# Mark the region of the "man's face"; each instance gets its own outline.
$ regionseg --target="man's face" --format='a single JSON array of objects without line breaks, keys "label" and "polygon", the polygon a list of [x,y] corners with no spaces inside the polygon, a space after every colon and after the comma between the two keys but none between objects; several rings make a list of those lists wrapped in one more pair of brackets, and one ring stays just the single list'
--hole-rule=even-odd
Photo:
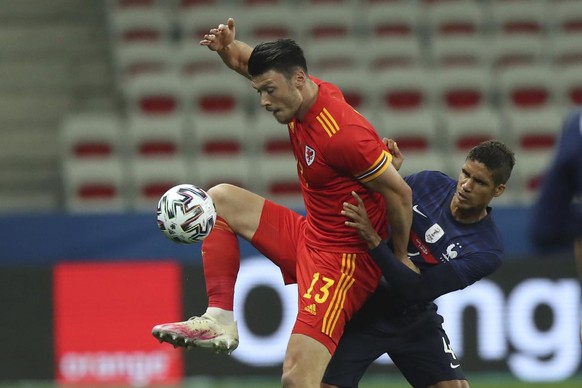
[{"label": "man's face", "polygon": [[499,196],[505,190],[505,185],[501,184],[496,186],[493,179],[492,174],[485,165],[479,162],[471,160],[466,160],[463,166],[458,180],[456,193],[453,197],[453,205],[463,210],[469,210],[475,208],[483,208],[488,205],[493,198]]},{"label": "man's face", "polygon": [[284,74],[273,70],[269,70],[263,74],[253,77],[251,81],[252,86],[256,89],[260,97],[260,103],[267,111],[272,112],[274,117],[279,123],[288,124],[295,116],[303,101],[303,98],[294,76],[289,81]]}]

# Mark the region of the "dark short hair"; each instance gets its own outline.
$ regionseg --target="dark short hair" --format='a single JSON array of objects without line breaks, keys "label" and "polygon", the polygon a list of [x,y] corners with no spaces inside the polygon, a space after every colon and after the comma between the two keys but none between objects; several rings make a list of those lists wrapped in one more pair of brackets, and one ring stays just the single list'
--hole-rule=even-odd
[{"label": "dark short hair", "polygon": [[513,168],[515,164],[515,156],[513,151],[508,146],[501,142],[496,140],[487,140],[472,148],[467,155],[466,160],[470,160],[482,163],[491,171],[495,185],[504,184],[509,180]]},{"label": "dark short hair", "polygon": [[307,72],[307,66],[305,57],[302,49],[293,39],[280,39],[274,41],[264,42],[257,45],[253,50],[248,61],[248,71],[250,76],[253,77],[260,75],[268,71],[273,70],[284,74],[289,79],[298,67]]}]

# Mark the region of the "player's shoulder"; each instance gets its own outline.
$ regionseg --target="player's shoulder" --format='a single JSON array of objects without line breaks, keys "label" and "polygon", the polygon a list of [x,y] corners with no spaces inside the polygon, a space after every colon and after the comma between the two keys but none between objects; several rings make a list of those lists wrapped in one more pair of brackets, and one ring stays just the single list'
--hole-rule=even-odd
[{"label": "player's shoulder", "polygon": [[455,182],[454,180],[443,172],[439,171],[431,170],[425,170],[415,173],[409,175],[404,178],[406,182],[410,185],[416,185],[425,186],[428,184],[437,184],[447,185]]}]

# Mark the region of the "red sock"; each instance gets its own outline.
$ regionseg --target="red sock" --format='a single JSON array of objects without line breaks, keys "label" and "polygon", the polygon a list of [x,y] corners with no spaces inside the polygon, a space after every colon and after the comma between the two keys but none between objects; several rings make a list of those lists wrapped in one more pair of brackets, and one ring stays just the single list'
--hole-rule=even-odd
[{"label": "red sock", "polygon": [[208,307],[216,307],[231,311],[233,310],[234,288],[240,265],[240,251],[237,237],[223,218],[217,217],[214,228],[207,238],[203,240],[202,245],[204,274],[206,283],[206,288],[208,299]]}]

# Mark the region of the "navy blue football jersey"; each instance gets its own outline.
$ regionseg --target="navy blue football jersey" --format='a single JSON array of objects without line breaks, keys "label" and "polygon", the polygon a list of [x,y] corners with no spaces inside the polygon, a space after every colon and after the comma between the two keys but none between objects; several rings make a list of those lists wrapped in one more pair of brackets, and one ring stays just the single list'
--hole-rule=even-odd
[{"label": "navy blue football jersey", "polygon": [[411,259],[419,268],[423,272],[436,265],[450,263],[463,284],[463,288],[492,273],[501,265],[504,252],[502,238],[492,216],[492,209],[488,208],[488,215],[478,222],[469,224],[460,223],[453,218],[449,205],[456,190],[457,181],[438,171],[423,171],[406,177],[405,180],[412,189],[413,197],[413,220],[410,237],[408,254]]}]

